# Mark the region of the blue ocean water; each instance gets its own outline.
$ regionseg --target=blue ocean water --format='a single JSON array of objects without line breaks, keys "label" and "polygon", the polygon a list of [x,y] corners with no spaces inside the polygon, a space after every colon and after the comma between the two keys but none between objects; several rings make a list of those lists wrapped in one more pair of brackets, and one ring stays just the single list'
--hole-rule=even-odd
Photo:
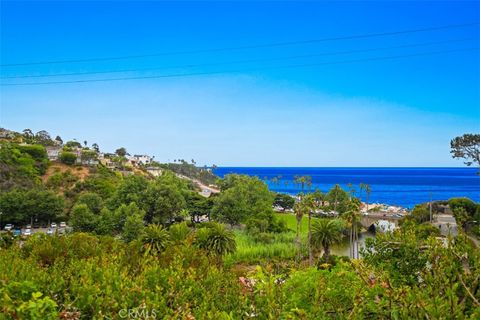
[{"label": "blue ocean water", "polygon": [[[294,183],[294,175],[312,176],[312,192],[316,187],[324,193],[336,184],[340,184],[344,189],[348,190],[347,183],[356,186],[358,197],[358,185],[362,183],[370,185],[371,191],[369,198],[369,203],[383,203],[391,205],[397,205],[410,208],[419,203],[428,202],[431,194],[432,200],[446,200],[453,197],[467,197],[480,203],[480,178],[476,168],[315,168],[275,167],[219,167],[214,172],[221,177],[228,173],[244,174],[258,177],[266,182],[270,190],[290,194],[298,194],[301,190],[301,186]],[[279,177],[278,182],[270,181],[275,177]],[[365,191],[361,198],[365,202]]]}]

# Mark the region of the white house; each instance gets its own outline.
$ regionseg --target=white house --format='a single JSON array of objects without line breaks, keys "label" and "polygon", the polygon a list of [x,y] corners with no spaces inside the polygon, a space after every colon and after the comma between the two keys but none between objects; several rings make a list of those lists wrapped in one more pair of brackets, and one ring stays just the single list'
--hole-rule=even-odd
[{"label": "white house", "polygon": [[150,165],[153,160],[153,158],[147,155],[135,155],[130,157],[127,159],[134,163],[138,165]]},{"label": "white house", "polygon": [[58,160],[61,150],[62,152],[62,147],[58,146],[47,146],[46,149],[48,158],[50,161],[54,161]]}]

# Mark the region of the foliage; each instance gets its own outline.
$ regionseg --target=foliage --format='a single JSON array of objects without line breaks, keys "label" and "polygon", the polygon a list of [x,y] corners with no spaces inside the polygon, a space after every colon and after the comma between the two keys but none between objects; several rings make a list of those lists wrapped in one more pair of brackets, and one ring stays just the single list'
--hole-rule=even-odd
[{"label": "foliage", "polygon": [[160,225],[151,224],[145,228],[144,232],[142,236],[141,240],[147,253],[158,255],[166,249],[169,244],[170,240],[170,235],[168,231]]},{"label": "foliage", "polygon": [[450,141],[451,149],[451,153],[453,158],[460,158],[464,159],[464,163],[468,166],[475,164],[476,166],[480,166],[480,134],[465,134],[462,136],[456,137]]},{"label": "foliage", "polygon": [[[264,260],[263,266],[245,269],[234,266],[230,269],[218,264],[217,256],[197,249],[197,244],[167,245],[157,255],[145,255],[143,247],[137,240],[127,244],[109,237],[97,237],[85,234],[75,234],[63,236],[32,236],[21,248],[16,245],[0,250],[0,312],[5,318],[34,319],[57,319],[60,315],[75,314],[76,319],[117,318],[120,310],[127,309],[150,311],[155,310],[158,319],[233,319],[253,317],[261,319],[400,319],[425,318],[438,319],[446,317],[476,319],[480,314],[478,301],[480,297],[478,278],[480,271],[480,253],[461,235],[456,239],[447,240],[447,245],[432,238],[402,248],[403,237],[400,230],[391,238],[398,243],[396,247],[382,240],[376,244],[367,260],[349,260],[336,259],[335,265],[329,268],[308,268],[300,266],[281,265],[273,261]],[[423,264],[416,270],[404,270],[409,274],[413,274],[414,284],[408,284],[410,277],[404,277],[398,263],[406,257],[407,252],[412,255],[411,261],[421,260]],[[410,224],[404,231],[416,239],[416,224]],[[389,254],[385,246],[401,251]],[[416,246],[419,251],[418,259],[414,254]],[[211,225],[199,230],[213,229]]]},{"label": "foliage", "polygon": [[164,224],[173,222],[177,217],[181,216],[181,211],[187,208],[187,204],[185,199],[187,195],[185,182],[174,176],[174,174],[166,172],[156,179],[150,184],[149,184],[145,193],[145,202],[147,215],[146,218],[148,222],[162,223]]},{"label": "foliage", "polygon": [[82,203],[83,204],[78,204],[73,207],[71,211],[70,218],[70,225],[74,231],[81,232],[93,232],[97,225],[97,216],[94,215],[87,205]]},{"label": "foliage", "polygon": [[119,148],[115,150],[115,154],[116,154],[120,157],[125,157],[127,154],[127,152],[125,148],[124,147],[120,147],[122,148]]},{"label": "foliage", "polygon": [[326,200],[329,204],[330,209],[337,212],[341,214],[347,211],[348,209],[348,203],[350,198],[347,192],[345,191],[337,184],[326,194],[325,198]]},{"label": "foliage", "polygon": [[53,192],[48,190],[38,189],[32,189],[28,191],[16,189],[11,191],[0,194],[0,210],[3,214],[2,219],[11,223],[18,224],[24,224],[29,223],[33,220],[45,223],[54,219],[62,214],[65,206],[64,199]]},{"label": "foliage", "polygon": [[217,181],[218,177],[214,174],[210,168],[204,167],[197,167],[195,161],[192,159],[191,163],[181,159],[172,163],[162,164],[161,167],[192,179],[196,179],[207,185],[213,184]]},{"label": "foliage", "polygon": [[0,190],[7,190],[20,187],[25,187],[30,188],[38,185],[40,181],[39,176],[45,172],[48,162],[46,152],[44,147],[39,145],[23,146],[12,143],[1,143],[0,144]]},{"label": "foliage", "polygon": [[318,250],[319,248],[323,248],[323,255],[326,260],[328,260],[330,252],[330,248],[332,245],[340,242],[343,236],[343,231],[345,227],[343,220],[337,219],[318,219],[313,222],[312,228],[312,232],[311,236],[312,246]]},{"label": "foliage", "polygon": [[191,229],[188,227],[186,222],[181,222],[183,223],[177,223],[170,226],[168,230],[170,240],[174,243],[178,244],[180,243],[184,243],[189,237],[192,233]]},{"label": "foliage", "polygon": [[196,246],[204,250],[209,254],[216,256],[223,256],[236,250],[235,235],[230,231],[226,230],[222,224],[212,223],[207,226],[198,230],[196,235],[195,242]]},{"label": "foliage", "polygon": [[295,203],[295,199],[291,196],[287,194],[277,193],[276,192],[275,197],[273,203],[273,205],[282,208],[283,211],[290,209],[293,209],[293,207]]},{"label": "foliage", "polygon": [[239,224],[257,216],[273,215],[272,208],[273,198],[266,185],[262,181],[255,177],[249,177],[245,175],[227,175],[221,184],[222,190],[219,196],[215,198],[215,202],[212,211],[212,217],[220,221],[228,223],[233,226]]},{"label": "foliage", "polygon": [[77,157],[74,153],[66,151],[62,151],[60,154],[59,159],[62,163],[69,165],[72,165],[76,163]]},{"label": "foliage", "polygon": [[456,209],[463,208],[468,215],[469,217],[473,217],[475,214],[477,210],[477,204],[471,200],[467,198],[453,198],[448,201],[449,208],[454,212]]},{"label": "foliage", "polygon": [[99,214],[103,207],[103,200],[98,194],[91,192],[86,192],[81,194],[80,194],[76,202],[78,204],[83,204],[87,205],[88,209],[95,214]]},{"label": "foliage", "polygon": [[133,213],[126,217],[125,223],[123,227],[122,235],[122,239],[126,242],[130,242],[137,239],[144,237],[145,226],[144,225],[144,219],[143,221],[144,216],[143,212],[139,213]]}]

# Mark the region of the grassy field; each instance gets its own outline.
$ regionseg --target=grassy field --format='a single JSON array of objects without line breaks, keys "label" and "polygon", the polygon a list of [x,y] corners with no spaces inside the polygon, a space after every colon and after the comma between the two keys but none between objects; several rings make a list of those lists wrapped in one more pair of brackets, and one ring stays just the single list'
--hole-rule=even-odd
[{"label": "grassy field", "polygon": [[[243,230],[235,230],[237,246],[236,252],[226,257],[225,262],[228,266],[237,263],[243,263],[250,264],[257,263],[261,261],[277,260],[286,259],[291,259],[295,257],[298,249],[295,244],[296,228],[296,219],[295,215],[289,213],[283,214],[275,213],[276,217],[280,220],[285,221],[289,231],[278,234],[272,234],[273,239],[272,239],[271,243],[264,243],[256,241],[253,237],[249,235]],[[305,216],[302,220],[301,228],[302,250],[304,250],[308,229],[308,220]]]}]

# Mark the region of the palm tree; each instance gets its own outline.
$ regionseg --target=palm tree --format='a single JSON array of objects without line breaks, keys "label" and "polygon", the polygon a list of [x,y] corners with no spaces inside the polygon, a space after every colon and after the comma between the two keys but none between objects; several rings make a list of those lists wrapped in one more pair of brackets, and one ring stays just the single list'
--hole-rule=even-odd
[{"label": "palm tree", "polygon": [[360,201],[362,201],[361,196],[362,196],[362,192],[365,188],[365,184],[364,183],[360,183],[359,186],[359,197]]},{"label": "palm tree", "polygon": [[314,212],[317,206],[316,200],[314,194],[308,194],[308,195],[304,197],[301,201],[302,210],[303,212],[308,214],[308,241],[309,261],[309,265],[311,266],[313,262],[313,257],[311,241],[311,222],[312,212]]},{"label": "palm tree", "polygon": [[[303,207],[301,201],[302,200],[295,202],[293,209],[295,214],[297,223],[296,236],[296,240],[297,246],[300,242],[300,229],[301,221],[303,217]],[[300,200],[303,194],[299,194]]]},{"label": "palm tree", "polygon": [[195,242],[197,246],[201,249],[205,250],[209,254],[215,256],[219,258],[223,256],[236,250],[236,246],[235,237],[234,233],[230,231],[225,229],[224,225],[217,223],[213,223],[208,226],[203,228],[202,228],[197,231]]},{"label": "palm tree", "polygon": [[167,230],[160,225],[150,224],[145,230],[144,234],[141,240],[144,246],[146,253],[158,254],[162,252],[166,249],[170,242],[170,236]]},{"label": "palm tree", "polygon": [[170,226],[168,231],[169,231],[170,240],[175,244],[179,244],[183,243],[188,239],[192,232],[191,230],[188,226],[186,222],[181,222],[183,223],[177,223]]},{"label": "palm tree", "polygon": [[337,212],[338,196],[341,189],[340,185],[336,184],[333,188],[332,190],[334,195],[334,212]]},{"label": "palm tree", "polygon": [[366,209],[368,213],[369,201],[369,196],[371,192],[371,189],[369,185],[367,184],[365,184],[366,198]]},{"label": "palm tree", "polygon": [[317,248],[323,248],[323,256],[326,261],[328,261],[330,254],[330,247],[335,244],[340,242],[343,236],[342,232],[344,227],[342,220],[336,218],[334,219],[319,219],[315,221],[312,226],[312,245]]},{"label": "palm tree", "polygon": [[350,227],[350,236],[349,240],[350,250],[350,258],[355,258],[355,249],[358,238],[357,225],[358,221],[358,217],[360,210],[360,206],[359,201],[355,198],[349,204],[349,210],[343,214],[343,218],[347,223]]}]

